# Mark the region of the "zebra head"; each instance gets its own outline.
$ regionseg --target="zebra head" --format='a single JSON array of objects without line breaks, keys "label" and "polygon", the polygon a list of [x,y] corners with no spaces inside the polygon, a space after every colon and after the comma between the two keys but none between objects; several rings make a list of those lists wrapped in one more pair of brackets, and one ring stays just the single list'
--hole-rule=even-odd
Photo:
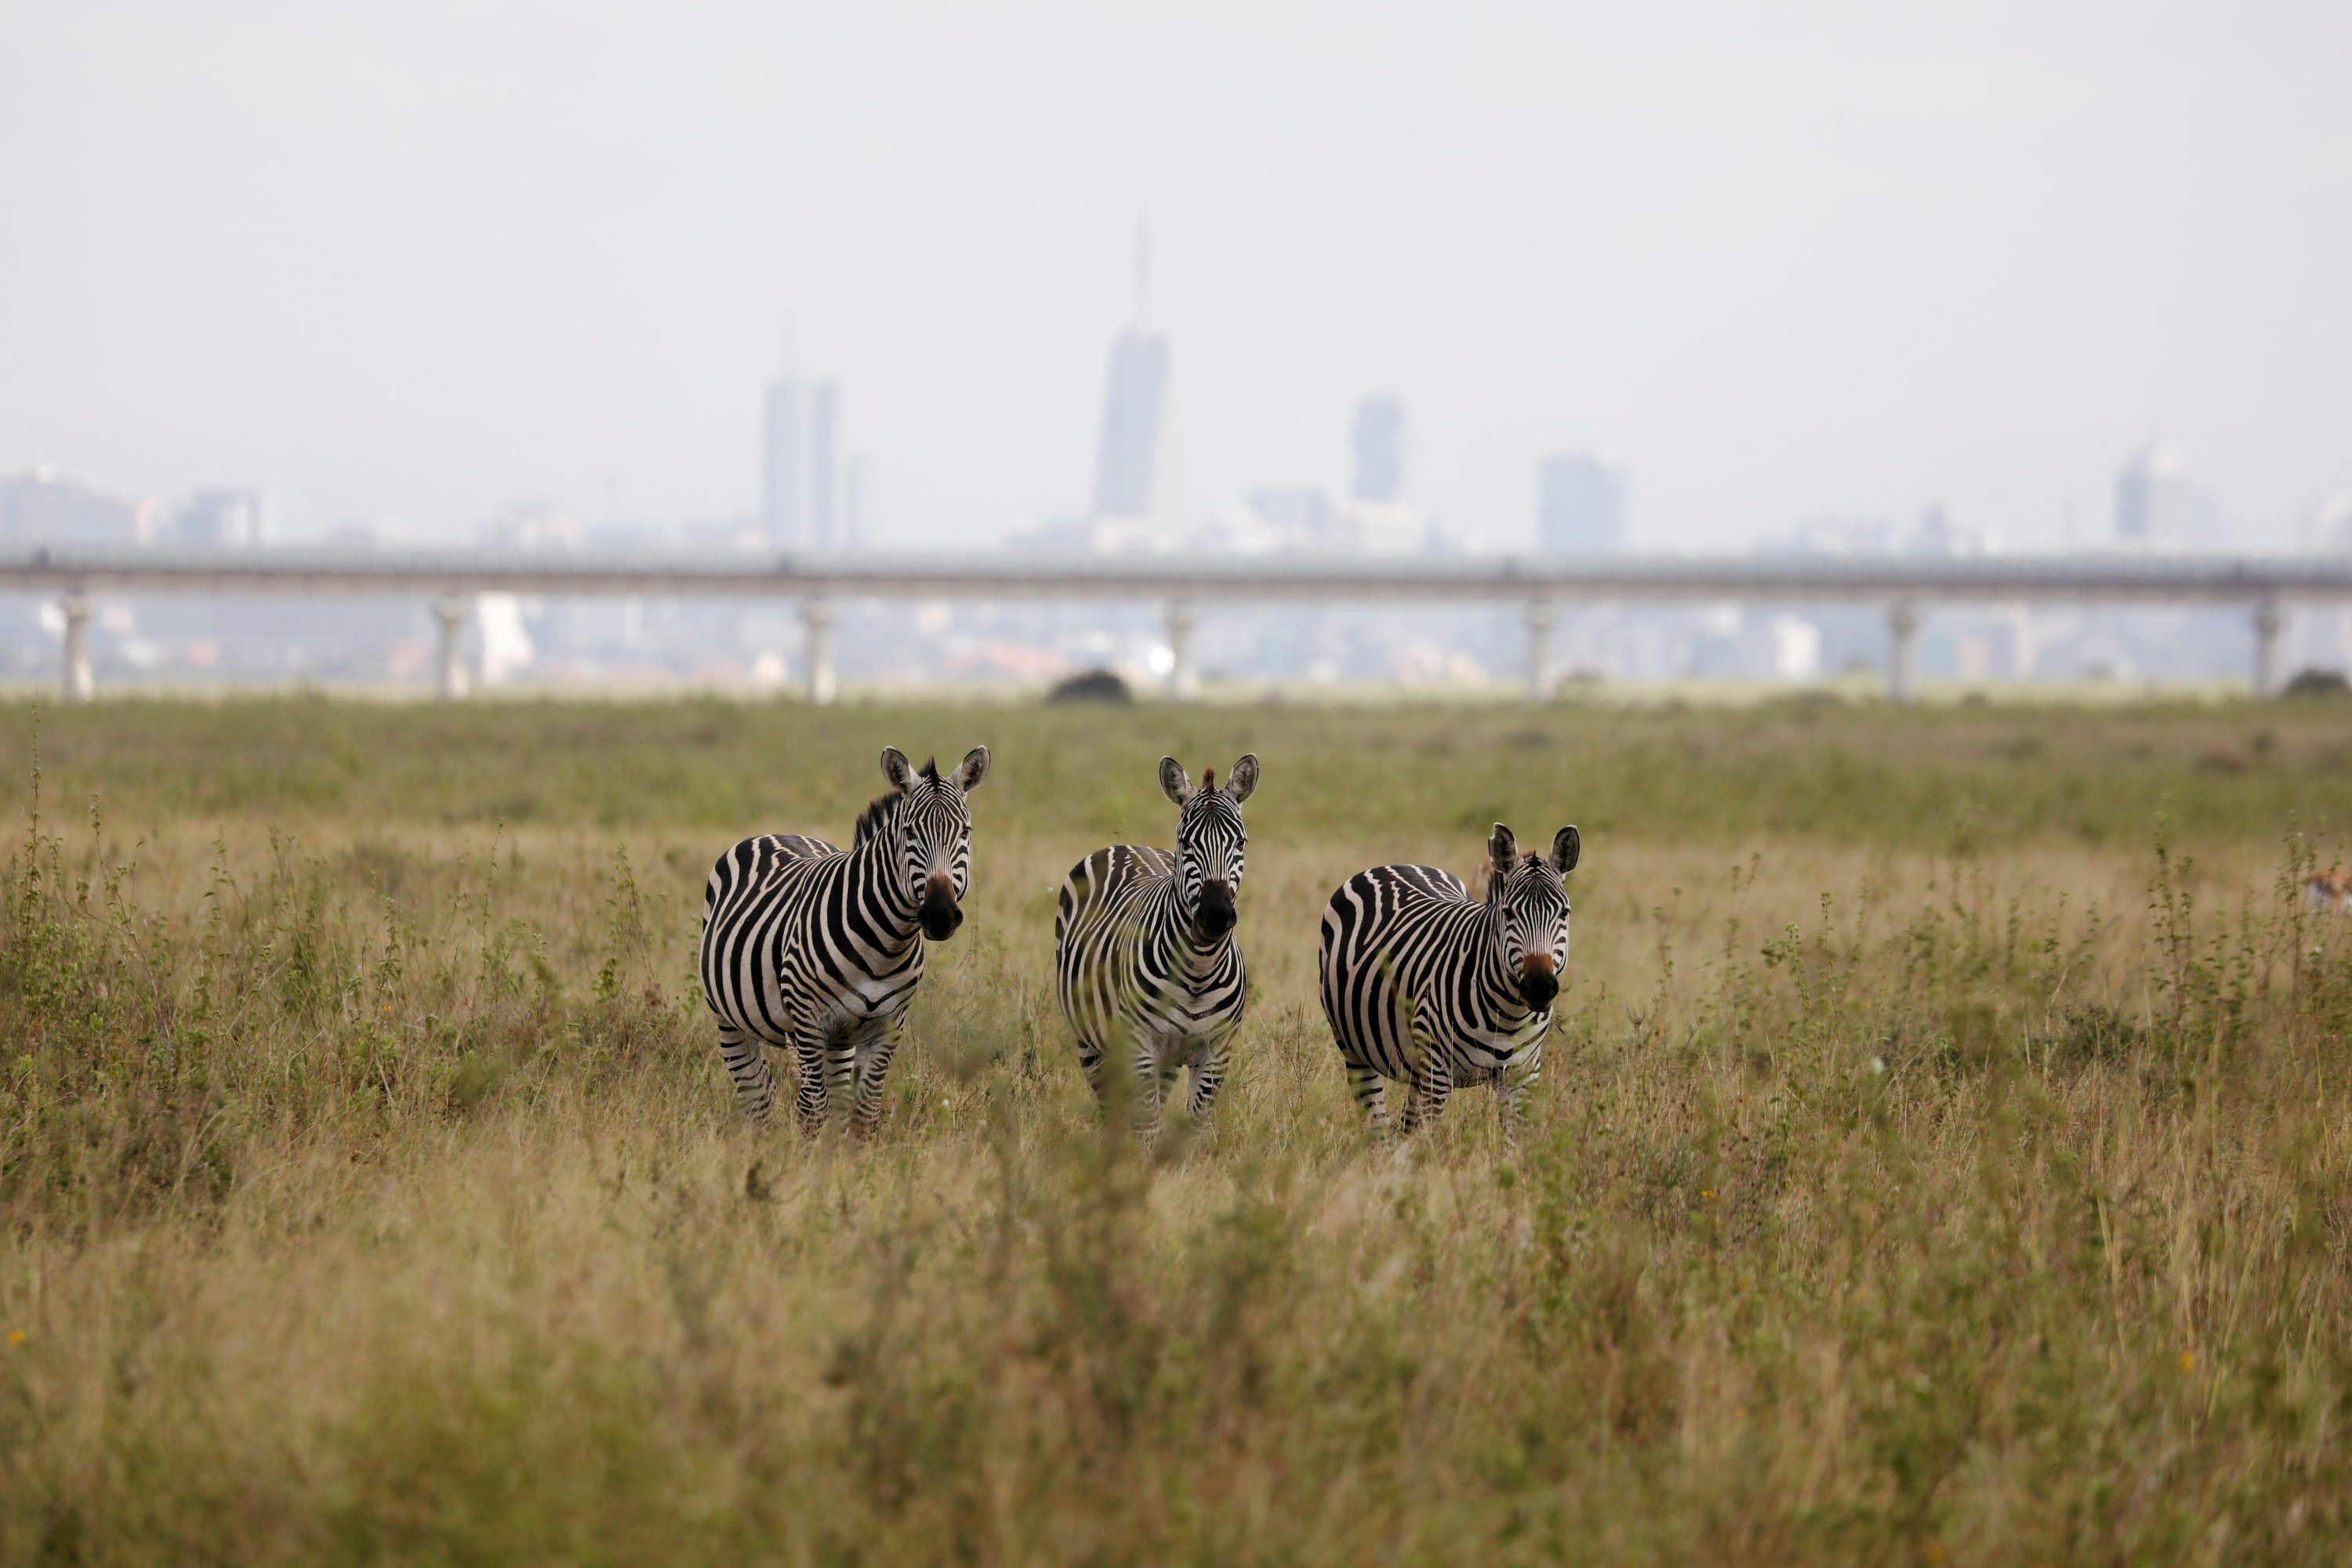
[{"label": "zebra head", "polygon": [[1549,855],[1519,852],[1515,836],[1507,826],[1496,823],[1489,844],[1490,869],[1486,898],[1489,908],[1499,913],[1503,958],[1523,1001],[1532,1011],[1544,1012],[1557,995],[1569,952],[1570,905],[1563,878],[1577,866],[1580,854],[1580,835],[1573,825],[1559,829]]},{"label": "zebra head", "polygon": [[1199,938],[1213,942],[1231,931],[1237,922],[1237,894],[1244,871],[1246,832],[1240,807],[1255,789],[1259,763],[1253,752],[1238,759],[1223,788],[1216,785],[1213,768],[1206,770],[1197,790],[1173,757],[1163,757],[1160,765],[1160,784],[1169,799],[1180,807],[1176,848],[1180,898]]},{"label": "zebra head", "polygon": [[951,774],[942,777],[932,760],[914,769],[904,753],[890,746],[881,753],[882,772],[897,792],[877,802],[859,821],[859,843],[878,833],[894,834],[899,884],[915,906],[923,934],[935,942],[950,939],[963,921],[961,901],[969,886],[971,822],[966,796],[984,777],[991,759],[986,747],[974,747]]}]

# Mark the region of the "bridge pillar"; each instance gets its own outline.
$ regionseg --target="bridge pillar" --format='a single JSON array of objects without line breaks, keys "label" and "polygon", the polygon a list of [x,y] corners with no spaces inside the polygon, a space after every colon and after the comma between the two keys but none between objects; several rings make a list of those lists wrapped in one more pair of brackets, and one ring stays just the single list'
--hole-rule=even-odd
[{"label": "bridge pillar", "polygon": [[2034,641],[2028,605],[2021,601],[2006,605],[2010,646],[2009,672],[2013,679],[2029,679],[2034,672]]},{"label": "bridge pillar", "polygon": [[1524,613],[1527,643],[1526,693],[1528,700],[1539,703],[1549,700],[1550,669],[1549,650],[1550,636],[1556,621],[1553,607],[1549,602],[1538,600],[1528,603]]},{"label": "bridge pillar", "polygon": [[1896,602],[1888,608],[1887,618],[1891,642],[1887,695],[1895,702],[1909,702],[1916,695],[1916,645],[1920,618],[1913,604],[1906,600]]},{"label": "bridge pillar", "polygon": [[835,617],[833,606],[821,597],[804,600],[802,609],[804,629],[804,656],[807,700],[815,705],[832,704],[838,691],[833,658],[832,632]]},{"label": "bridge pillar", "polygon": [[433,612],[436,625],[436,695],[442,701],[457,701],[466,697],[469,689],[464,653],[464,637],[469,613],[468,600],[457,594],[446,594],[434,600]]},{"label": "bridge pillar", "polygon": [[71,704],[94,700],[95,688],[89,641],[90,605],[86,595],[78,590],[68,594],[62,601],[63,626],[63,700]]},{"label": "bridge pillar", "polygon": [[1192,636],[1195,625],[1194,613],[1188,604],[1177,600],[1167,605],[1162,609],[1163,625],[1171,655],[1167,690],[1171,700],[1181,701],[1191,700],[1198,695],[1199,684],[1193,662]]},{"label": "bridge pillar", "polygon": [[2285,626],[2285,617],[2274,601],[2266,598],[2258,603],[2252,614],[2252,623],[2254,633],[2252,683],[2254,696],[2259,699],[2275,695],[2279,689],[2278,658],[2280,637]]}]

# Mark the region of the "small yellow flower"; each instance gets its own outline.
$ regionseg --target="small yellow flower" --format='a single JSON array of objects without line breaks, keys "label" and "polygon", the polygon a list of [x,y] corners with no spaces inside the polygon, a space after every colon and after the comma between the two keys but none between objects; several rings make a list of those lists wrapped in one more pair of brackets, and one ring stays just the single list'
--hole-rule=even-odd
[{"label": "small yellow flower", "polygon": [[1717,1195],[1713,1188],[1701,1189],[1701,1195],[1703,1199],[1712,1200]]},{"label": "small yellow flower", "polygon": [[2180,1353],[2179,1362],[2182,1371],[2188,1372],[2193,1369],[2195,1357],[2193,1352],[2184,1351]]},{"label": "small yellow flower", "polygon": [[26,1342],[27,1337],[26,1331],[21,1329],[9,1331],[7,1337],[7,1342],[12,1346],[18,1346]]}]

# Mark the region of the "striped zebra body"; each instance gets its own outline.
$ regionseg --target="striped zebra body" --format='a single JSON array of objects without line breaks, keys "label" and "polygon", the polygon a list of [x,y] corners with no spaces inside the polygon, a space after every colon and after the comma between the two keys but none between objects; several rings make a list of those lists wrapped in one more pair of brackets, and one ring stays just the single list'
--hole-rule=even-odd
[{"label": "striped zebra body", "polygon": [[869,1135],[878,1123],[884,1080],[923,967],[925,939],[946,940],[961,921],[961,901],[969,886],[969,815],[963,797],[987,770],[986,750],[977,748],[951,777],[942,778],[929,763],[918,773],[894,748],[884,752],[884,773],[897,787],[866,808],[850,851],[803,835],[770,835],[743,839],[718,859],[708,884],[699,968],[707,1002],[718,1021],[721,1052],[743,1111],[757,1122],[768,1120],[777,1094],[768,1049],[790,1050],[796,1069],[795,1113],[804,1131],[820,1131],[835,1106],[846,1103],[857,1131]]},{"label": "striped zebra body", "polygon": [[1360,871],[1334,892],[1323,917],[1318,961],[1319,992],[1355,1096],[1379,1134],[1389,1131],[1386,1082],[1396,1079],[1408,1089],[1402,1126],[1407,1134],[1440,1115],[1454,1088],[1492,1082],[1500,1097],[1507,1135],[1515,1138],[1525,1096],[1538,1079],[1553,1001],[1568,959],[1570,910],[1563,879],[1581,850],[1575,827],[1562,828],[1549,856],[1519,855],[1510,830],[1498,824],[1490,846],[1491,873],[1486,898],[1475,900],[1459,879],[1434,867],[1393,865]]},{"label": "striped zebra body", "polygon": [[1230,1043],[1242,1020],[1247,998],[1247,968],[1234,931],[1247,837],[1239,807],[1254,789],[1258,771],[1255,756],[1243,757],[1222,790],[1209,773],[1196,792],[1172,758],[1161,762],[1162,788],[1181,809],[1175,853],[1151,847],[1118,846],[1099,850],[1073,867],[1059,893],[1055,931],[1057,995],[1078,1042],[1080,1063],[1095,1092],[1108,1104],[1113,1088],[1103,1073],[1107,1058],[1132,1068],[1134,1124],[1146,1135],[1157,1134],[1163,1099],[1176,1076],[1189,1068],[1188,1112],[1197,1121],[1209,1116],[1226,1071]]}]

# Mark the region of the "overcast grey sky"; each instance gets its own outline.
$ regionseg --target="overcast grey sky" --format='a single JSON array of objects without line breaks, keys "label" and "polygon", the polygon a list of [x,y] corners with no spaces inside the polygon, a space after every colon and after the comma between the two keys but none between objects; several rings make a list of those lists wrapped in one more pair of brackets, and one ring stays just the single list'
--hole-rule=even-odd
[{"label": "overcast grey sky", "polygon": [[757,500],[757,401],[790,328],[803,366],[844,378],[850,447],[873,453],[890,542],[985,539],[1082,504],[1108,337],[1129,312],[1131,223],[1148,186],[1158,242],[1154,314],[1171,334],[1189,498],[1204,508],[1265,480],[1341,480],[1348,406],[1366,390],[1398,391],[1414,421],[1416,495],[1486,543],[1523,543],[1543,451],[1598,443],[1632,468],[1639,543],[1720,547],[1818,515],[1911,516],[1934,499],[2025,545],[2056,543],[2071,504],[2084,542],[2106,527],[2113,472],[2131,444],[2162,430],[2250,544],[2285,542],[2305,507],[2352,480],[2352,16],[2345,4],[1554,6],[1218,4],[356,5],[0,0],[0,470],[51,460],[124,491],[253,481],[277,492],[291,530],[396,517],[424,537],[461,537],[506,505],[531,499],[664,521],[751,511]]}]

